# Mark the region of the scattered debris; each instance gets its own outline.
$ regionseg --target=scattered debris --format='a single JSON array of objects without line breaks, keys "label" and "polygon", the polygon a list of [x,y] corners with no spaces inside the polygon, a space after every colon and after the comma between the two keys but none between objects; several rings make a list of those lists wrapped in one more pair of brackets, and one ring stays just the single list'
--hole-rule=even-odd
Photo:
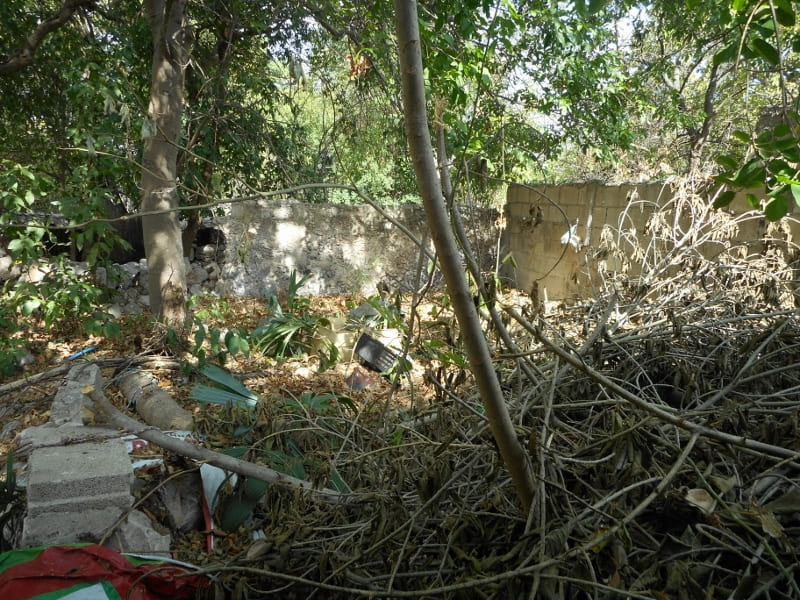
[{"label": "scattered debris", "polygon": [[377,383],[377,379],[371,377],[362,371],[357,366],[353,370],[345,379],[347,385],[354,390],[359,391],[373,386]]}]

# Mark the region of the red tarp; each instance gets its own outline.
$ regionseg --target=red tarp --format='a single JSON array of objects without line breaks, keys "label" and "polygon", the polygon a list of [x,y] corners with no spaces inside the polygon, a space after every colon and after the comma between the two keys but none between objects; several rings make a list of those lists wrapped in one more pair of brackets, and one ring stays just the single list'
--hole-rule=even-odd
[{"label": "red tarp", "polygon": [[59,546],[14,551],[0,554],[0,598],[19,600],[32,599],[39,595],[71,587],[81,583],[105,581],[113,585],[121,597],[133,600],[188,600],[196,597],[198,589],[209,585],[207,579],[168,562],[155,562],[130,559],[113,550],[97,545]]}]

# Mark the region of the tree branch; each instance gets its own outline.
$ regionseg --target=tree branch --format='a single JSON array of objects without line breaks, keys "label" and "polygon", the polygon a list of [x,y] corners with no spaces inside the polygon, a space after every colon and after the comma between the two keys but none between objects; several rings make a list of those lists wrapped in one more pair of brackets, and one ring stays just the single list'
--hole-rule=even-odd
[{"label": "tree branch", "polygon": [[35,53],[39,46],[48,35],[60,28],[69,21],[77,10],[82,7],[93,9],[95,0],[64,0],[62,7],[57,13],[39,24],[26,40],[24,45],[0,64],[0,75],[6,75],[14,73],[29,66],[33,63]]},{"label": "tree branch", "polygon": [[329,503],[338,503],[345,500],[345,496],[333,490],[323,489],[315,489],[310,482],[289,476],[262,465],[256,464],[229,456],[217,453],[197,445],[168,436],[158,429],[139,422],[118,411],[108,400],[102,390],[92,389],[88,394],[98,411],[114,425],[160,447],[185,457],[210,464],[243,476],[296,489],[304,490],[315,494]]},{"label": "tree branch", "polygon": [[529,510],[535,489],[530,458],[519,442],[509,415],[479,318],[461,264],[461,257],[453,234],[429,133],[417,8],[415,0],[394,0],[399,61],[401,73],[406,132],[416,178],[426,215],[454,311],[461,329],[467,355],[493,435],[503,461],[511,476],[525,512]]}]

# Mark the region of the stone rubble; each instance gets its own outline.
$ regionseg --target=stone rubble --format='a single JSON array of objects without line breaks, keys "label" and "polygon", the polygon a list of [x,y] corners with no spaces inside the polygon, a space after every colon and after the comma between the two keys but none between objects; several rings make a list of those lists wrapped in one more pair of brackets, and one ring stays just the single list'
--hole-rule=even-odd
[{"label": "stone rubble", "polygon": [[[108,307],[108,311],[116,317],[129,313],[137,313],[150,304],[148,288],[148,274],[146,258],[138,261],[120,264],[110,270],[103,266],[96,267],[93,276],[100,285],[116,292],[115,301]],[[217,251],[214,246],[196,248],[196,260],[184,259],[187,276],[188,294],[192,296],[214,291],[221,272],[219,264],[216,259]],[[45,280],[55,267],[44,261],[33,264],[23,270],[0,246],[0,283],[14,278],[21,283],[39,283]],[[69,261],[65,265],[76,275],[91,275],[87,262]]]}]

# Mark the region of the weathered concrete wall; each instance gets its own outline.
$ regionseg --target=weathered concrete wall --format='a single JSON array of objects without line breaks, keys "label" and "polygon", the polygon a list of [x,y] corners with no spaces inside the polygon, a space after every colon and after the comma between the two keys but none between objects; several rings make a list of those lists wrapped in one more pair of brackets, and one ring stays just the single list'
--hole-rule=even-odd
[{"label": "weathered concrete wall", "polygon": [[[241,296],[259,296],[286,288],[292,271],[296,271],[298,277],[311,274],[300,292],[318,295],[348,293],[374,294],[378,282],[385,280],[391,287],[408,291],[415,285],[415,273],[419,252],[417,247],[399,228],[370,206],[312,204],[294,201],[259,200],[233,204],[229,216],[217,218],[218,225],[225,234],[225,253],[217,293]],[[463,209],[464,218],[475,251],[487,270],[494,266],[496,245],[495,211]],[[415,204],[383,209],[421,240],[427,228],[423,208]]]},{"label": "weathered concrete wall", "polygon": [[[504,276],[520,289],[530,292],[537,286],[538,299],[558,300],[573,297],[585,297],[592,294],[597,285],[597,266],[594,261],[605,225],[645,240],[649,234],[648,223],[656,210],[673,200],[675,193],[669,184],[653,183],[606,186],[595,182],[554,186],[511,186],[507,192],[505,252],[510,251],[516,263],[516,268],[506,267]],[[754,217],[737,223],[735,227],[703,243],[698,249],[705,257],[714,256],[733,243],[753,246],[763,239],[768,224],[746,203],[745,193],[740,193],[726,210],[730,216],[752,213]],[[580,250],[561,243],[562,236],[577,219],[579,223],[576,232],[583,245]],[[794,219],[786,219],[781,226],[785,228],[788,241],[800,239],[800,223]],[[688,230],[688,217],[683,213],[673,225]],[[621,266],[608,258],[607,270],[612,271]],[[631,262],[637,262],[637,257],[631,256]]]}]

